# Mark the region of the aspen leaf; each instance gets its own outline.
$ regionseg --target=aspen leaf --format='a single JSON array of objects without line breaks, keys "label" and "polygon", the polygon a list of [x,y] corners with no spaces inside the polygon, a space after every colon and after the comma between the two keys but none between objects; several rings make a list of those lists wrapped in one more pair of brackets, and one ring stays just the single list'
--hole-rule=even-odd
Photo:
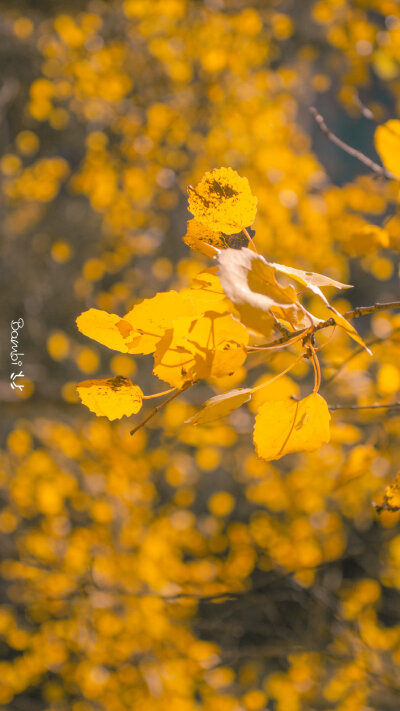
[{"label": "aspen leaf", "polygon": [[354,327],[348,322],[346,318],[339,313],[333,306],[329,306],[330,311],[333,313],[332,317],[337,325],[345,330],[349,337],[351,338],[360,345],[371,355],[373,355],[371,351],[365,343]]},{"label": "aspen leaf", "polygon": [[155,367],[153,371],[156,376],[176,387],[181,387],[187,382],[203,378],[214,377],[223,377],[233,372],[240,367],[246,358],[246,352],[244,347],[248,342],[249,335],[247,329],[229,314],[207,311],[200,319],[182,318],[176,319],[173,324],[173,328],[168,331],[157,346],[154,358]]},{"label": "aspen leaf", "polygon": [[208,257],[214,257],[218,249],[225,248],[228,246],[227,238],[222,232],[213,230],[209,227],[194,219],[188,221],[187,226],[187,232],[183,239],[184,243],[193,249]]},{"label": "aspen leaf", "polygon": [[325,296],[319,287],[326,286],[332,286],[339,289],[344,289],[353,288],[352,285],[345,284],[318,273],[311,272],[300,270],[283,265],[274,263],[268,263],[279,272],[283,273],[291,277],[298,282],[315,293],[328,305],[329,303]]},{"label": "aspen leaf", "polygon": [[110,348],[125,353],[129,351],[125,340],[128,336],[132,329],[131,325],[120,317],[114,314],[110,314],[102,310],[92,308],[87,311],[82,313],[76,320],[79,331],[90,338]]},{"label": "aspen leaf", "polygon": [[374,138],[375,146],[386,169],[393,173],[398,178],[400,178],[400,120],[393,119],[377,127]]},{"label": "aspen leaf", "polygon": [[237,172],[229,168],[222,167],[206,173],[195,188],[189,186],[189,210],[194,216],[196,220],[216,232],[220,232],[230,235],[239,232],[244,228],[252,224],[255,219],[257,200],[252,194],[247,178],[240,177]]},{"label": "aspen leaf", "polygon": [[140,388],[132,383],[131,380],[122,376],[117,376],[110,379],[100,379],[83,381],[77,384],[77,390],[82,403],[98,416],[105,416],[110,420],[120,419],[123,416],[129,416],[138,412],[142,406],[142,400],[143,394]]},{"label": "aspen leaf", "polygon": [[289,399],[277,401],[267,402],[260,408],[256,418],[254,432],[254,442],[259,456],[267,461],[277,459],[287,454],[294,452],[312,451],[319,448],[324,442],[328,442],[330,437],[329,425],[330,415],[326,401],[318,393],[314,393],[299,401]]},{"label": "aspen leaf", "polygon": [[218,253],[217,257],[218,269],[221,285],[226,295],[237,307],[242,322],[249,328],[265,335],[269,335],[274,327],[275,317],[283,320],[295,327],[301,327],[305,310],[298,304],[296,291],[292,285],[281,286],[276,278],[276,269],[270,265],[263,257],[246,248],[238,250],[229,248]]},{"label": "aspen leaf", "polygon": [[190,300],[182,294],[172,290],[168,292],[156,294],[153,298],[147,299],[136,305],[123,317],[124,322],[128,323],[132,329],[132,339],[127,343],[128,351],[134,354],[148,354],[154,352],[157,344],[171,326],[174,319],[181,316],[193,316],[193,306]]},{"label": "aspen leaf", "polygon": [[374,506],[378,514],[384,511],[395,512],[400,511],[400,473],[398,473],[395,478],[393,482],[385,488],[381,503],[373,503]]},{"label": "aspen leaf", "polygon": [[229,414],[246,402],[251,398],[252,390],[251,388],[244,389],[238,388],[231,391],[211,398],[205,402],[203,408],[185,423],[195,425],[204,424],[223,417]]}]

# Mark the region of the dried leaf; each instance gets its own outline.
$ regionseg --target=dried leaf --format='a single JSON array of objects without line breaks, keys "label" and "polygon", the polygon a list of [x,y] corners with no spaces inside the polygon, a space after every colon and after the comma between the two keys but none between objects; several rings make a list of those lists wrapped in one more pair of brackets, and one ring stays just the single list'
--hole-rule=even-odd
[{"label": "dried leaf", "polygon": [[293,286],[281,286],[276,279],[276,269],[270,265],[263,257],[246,248],[238,250],[229,248],[218,253],[217,257],[218,269],[221,285],[226,295],[237,307],[242,322],[249,328],[265,335],[269,335],[274,327],[275,317],[284,321],[296,328],[302,327],[304,311],[298,303],[296,292]]},{"label": "dried leaf", "polygon": [[257,199],[252,195],[247,178],[240,177],[237,172],[231,169],[222,167],[206,173],[198,185],[194,188],[188,188],[189,196],[189,208],[196,220],[216,232],[221,232],[229,235],[239,232],[253,223],[256,213]]},{"label": "dried leaf", "polygon": [[252,390],[251,388],[244,389],[238,388],[228,392],[211,398],[205,402],[203,408],[186,422],[186,424],[198,425],[199,424],[205,424],[228,415],[251,398]]},{"label": "dried leaf", "polygon": [[120,419],[123,416],[130,416],[138,412],[142,406],[142,400],[143,394],[140,388],[132,383],[130,379],[120,376],[109,379],[101,379],[84,381],[77,384],[77,390],[82,403],[98,416],[105,416],[110,420]]},{"label": "dried leaf", "polygon": [[374,138],[375,146],[381,158],[382,162],[386,169],[393,173],[398,178],[400,178],[400,120],[393,119],[377,127]]},{"label": "dried leaf", "polygon": [[299,401],[289,399],[277,401],[267,402],[261,407],[256,418],[254,433],[254,442],[259,456],[268,461],[278,459],[287,454],[294,452],[312,451],[320,447],[324,442],[328,442],[330,437],[329,425],[330,416],[326,401],[318,393],[314,393]]},{"label": "dried leaf", "polygon": [[339,289],[344,289],[353,288],[352,285],[344,284],[319,273],[309,272],[288,267],[284,265],[273,263],[268,263],[279,272],[283,273],[293,278],[293,279],[312,291],[316,294],[328,305],[330,305],[320,288],[324,286],[332,286]]}]

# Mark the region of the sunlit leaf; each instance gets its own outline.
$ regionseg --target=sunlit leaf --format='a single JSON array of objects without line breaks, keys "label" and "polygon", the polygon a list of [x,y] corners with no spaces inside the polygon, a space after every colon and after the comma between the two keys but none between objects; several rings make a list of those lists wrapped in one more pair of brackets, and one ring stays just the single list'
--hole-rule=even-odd
[{"label": "sunlit leaf", "polygon": [[132,329],[130,324],[117,315],[108,313],[102,310],[92,308],[87,311],[82,313],[76,320],[79,331],[90,338],[110,348],[125,353],[129,351],[125,340]]},{"label": "sunlit leaf", "polygon": [[335,322],[339,327],[343,328],[350,338],[351,338],[360,345],[371,355],[373,355],[371,351],[365,343],[354,327],[348,322],[344,316],[331,306],[328,307],[332,313],[332,317]]},{"label": "sunlit leaf", "polygon": [[377,127],[374,138],[376,149],[380,156],[385,168],[391,172],[400,179],[400,120],[393,119]]},{"label": "sunlit leaf", "polygon": [[188,188],[189,196],[189,209],[197,221],[217,232],[222,232],[228,235],[236,233],[251,225],[255,219],[257,200],[252,194],[247,178],[240,177],[237,172],[229,168],[222,167],[206,173],[198,185],[194,188]]},{"label": "sunlit leaf", "polygon": [[118,419],[124,416],[129,416],[138,412],[142,406],[142,400],[143,394],[140,388],[132,383],[130,379],[120,376],[109,379],[103,379],[83,381],[77,384],[77,390],[82,403],[98,416],[105,416],[110,420]]},{"label": "sunlit leaf", "polygon": [[211,398],[205,402],[203,408],[185,423],[195,425],[204,424],[223,417],[229,414],[246,402],[251,398],[252,388],[243,389],[239,388],[226,393]]},{"label": "sunlit leaf", "polygon": [[174,321],[173,328],[168,331],[157,346],[154,358],[154,374],[161,379],[176,387],[181,387],[187,382],[201,378],[218,377],[223,377],[232,373],[241,366],[247,356],[244,347],[248,342],[249,335],[247,329],[237,321],[229,314],[222,314],[212,311],[208,311],[199,319],[179,318]]},{"label": "sunlit leaf", "polygon": [[284,265],[273,263],[268,263],[279,272],[286,274],[312,291],[320,297],[327,304],[329,303],[320,288],[324,286],[332,286],[339,289],[345,289],[352,288],[352,285],[344,284],[319,273],[309,272],[288,267]]},{"label": "sunlit leaf", "polygon": [[223,249],[229,246],[226,236],[222,232],[212,230],[211,228],[195,219],[187,221],[187,232],[183,239],[184,243],[193,249],[203,254],[208,257],[214,257],[218,249]]},{"label": "sunlit leaf", "polygon": [[175,291],[170,291],[163,293],[158,293],[153,298],[147,299],[136,305],[123,317],[124,321],[129,323],[132,329],[131,338],[127,343],[128,351],[135,354],[145,354],[152,353],[155,349],[157,344],[171,326],[175,318],[193,315],[193,307],[189,299]]},{"label": "sunlit leaf", "polygon": [[259,456],[267,461],[277,459],[287,454],[294,452],[312,451],[319,448],[324,442],[328,442],[330,437],[329,426],[330,416],[326,401],[318,393],[314,393],[299,401],[289,399],[277,401],[267,402],[261,407],[256,418],[254,432],[254,442]]}]

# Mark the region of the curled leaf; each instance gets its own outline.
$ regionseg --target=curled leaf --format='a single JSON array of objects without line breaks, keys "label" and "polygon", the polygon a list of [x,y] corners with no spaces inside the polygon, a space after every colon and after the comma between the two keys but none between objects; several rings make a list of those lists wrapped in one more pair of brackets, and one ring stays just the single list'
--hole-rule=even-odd
[{"label": "curled leaf", "polygon": [[185,423],[195,425],[204,424],[223,417],[229,414],[246,402],[251,398],[252,390],[251,388],[242,389],[241,387],[228,392],[211,398],[204,403],[203,408]]},{"label": "curled leaf", "polygon": [[[221,285],[227,297],[234,303],[238,310],[242,321],[247,327],[265,335],[270,335],[277,318],[282,320],[295,327],[301,327],[305,310],[298,304],[296,290],[291,285],[285,286],[280,285],[276,278],[276,269],[272,266],[261,256],[246,248],[238,250],[229,248],[218,253],[217,257],[218,269]],[[312,323],[311,316],[308,325]]]},{"label": "curled leaf", "polygon": [[344,289],[353,288],[352,285],[345,284],[318,273],[311,272],[300,270],[283,265],[274,263],[269,264],[279,272],[286,274],[316,294],[328,305],[330,304],[319,287],[332,286],[339,289]]},{"label": "curled leaf", "polygon": [[98,416],[105,416],[110,420],[120,419],[123,416],[130,416],[136,413],[141,409],[143,394],[140,388],[132,383],[130,379],[120,376],[109,379],[100,379],[83,381],[77,384],[77,390],[82,403]]},{"label": "curled leaf", "polygon": [[247,179],[239,176],[237,172],[229,168],[222,167],[206,173],[195,188],[189,186],[189,208],[196,220],[216,232],[221,232],[229,235],[239,232],[253,223],[256,213],[257,199],[253,196]]},{"label": "curled leaf", "polygon": [[329,442],[330,432],[329,428],[330,416],[326,401],[317,393],[313,393],[300,401],[289,399],[277,401],[267,402],[261,407],[256,418],[254,432],[254,442],[258,455],[268,461],[278,459],[287,454],[294,452],[312,451],[319,448],[324,442]]}]

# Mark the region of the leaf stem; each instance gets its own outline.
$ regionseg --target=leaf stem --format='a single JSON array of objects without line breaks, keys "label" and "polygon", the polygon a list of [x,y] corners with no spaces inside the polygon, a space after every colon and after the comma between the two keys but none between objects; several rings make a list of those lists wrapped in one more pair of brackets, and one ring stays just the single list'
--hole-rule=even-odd
[{"label": "leaf stem", "polygon": [[247,238],[249,243],[251,246],[254,252],[259,253],[256,247],[252,238],[246,228],[243,228],[243,232]]},{"label": "leaf stem", "polygon": [[197,381],[185,383],[181,388],[176,390],[173,394],[157,406],[142,420],[130,431],[130,434],[133,435],[152,418],[166,405],[181,394],[183,392],[190,387]]},{"label": "leaf stem", "polygon": [[165,391],[150,395],[143,395],[142,398],[143,400],[147,400],[152,399],[166,395],[176,390],[176,388],[171,388]]}]

